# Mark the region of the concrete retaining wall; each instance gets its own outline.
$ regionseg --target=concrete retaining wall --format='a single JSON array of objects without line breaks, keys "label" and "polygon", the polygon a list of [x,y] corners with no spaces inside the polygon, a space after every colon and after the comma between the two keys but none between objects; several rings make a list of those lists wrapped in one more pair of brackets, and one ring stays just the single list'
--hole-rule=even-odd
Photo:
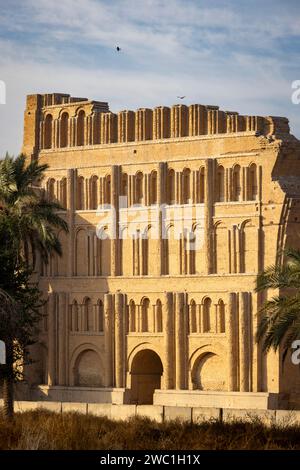
[{"label": "concrete retaining wall", "polygon": [[155,390],[154,397],[154,405],[185,407],[190,407],[194,408],[199,407],[233,409],[273,410],[278,409],[282,409],[281,402],[281,394],[265,392],[238,392],[186,390],[158,390]]},{"label": "concrete retaining wall", "polygon": [[[136,417],[146,417],[157,422],[163,422],[177,420],[184,422],[200,423],[206,421],[215,421],[217,420],[225,422],[240,421],[254,422],[258,421],[262,422],[266,425],[278,425],[282,426],[291,425],[300,425],[300,411],[268,410],[261,410],[229,409],[210,407],[205,408],[152,405],[128,405],[85,403],[67,402],[31,401],[15,401],[15,412],[25,412],[31,410],[42,409],[59,413],[64,412],[75,412],[105,417],[109,419],[118,420],[125,420]],[[3,403],[0,399],[0,408]]]},{"label": "concrete retaining wall", "polygon": [[[27,400],[41,401],[45,400],[49,401],[60,402],[93,403],[99,403],[104,404],[109,403],[120,404],[127,403],[128,390],[124,388],[103,388],[75,387],[54,386],[40,385],[30,391],[30,396],[23,397]],[[17,394],[15,398],[18,398]]]}]

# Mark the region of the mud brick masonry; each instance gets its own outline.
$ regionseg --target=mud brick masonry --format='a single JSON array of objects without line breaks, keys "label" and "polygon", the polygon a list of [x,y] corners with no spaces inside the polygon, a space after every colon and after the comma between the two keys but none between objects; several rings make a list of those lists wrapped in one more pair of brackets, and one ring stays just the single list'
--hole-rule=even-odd
[{"label": "mud brick masonry", "polygon": [[217,106],[189,105],[159,106],[153,109],[124,110],[116,114],[109,111],[108,104],[63,94],[35,95],[27,96],[23,150],[27,157],[49,165],[45,180],[40,184],[50,199],[59,201],[64,209],[61,214],[69,224],[69,234],[59,234],[64,251],[61,258],[54,256],[48,265],[38,264],[39,282],[47,301],[39,339],[33,351],[36,362],[27,369],[27,396],[32,400],[76,401],[86,403],[144,404],[217,407],[268,408],[300,407],[300,369],[289,360],[282,366],[281,353],[264,355],[255,341],[259,307],[266,298],[279,293],[257,294],[254,290],[256,275],[264,268],[281,260],[281,250],[287,246],[299,247],[300,159],[300,143],[289,131],[288,119],[279,117],[241,116],[237,112],[221,111]]}]

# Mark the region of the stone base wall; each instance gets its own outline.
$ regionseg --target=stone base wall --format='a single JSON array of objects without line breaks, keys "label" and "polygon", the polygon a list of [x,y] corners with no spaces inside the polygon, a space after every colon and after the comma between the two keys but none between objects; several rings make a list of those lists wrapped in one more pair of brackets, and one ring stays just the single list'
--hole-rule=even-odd
[{"label": "stone base wall", "polygon": [[107,403],[120,404],[129,403],[129,390],[122,388],[117,388],[73,387],[56,386],[50,387],[45,385],[41,385],[30,391],[30,399],[33,400],[59,401],[63,402],[90,403],[99,403],[103,404]]},{"label": "stone base wall", "polygon": [[[229,409],[259,409],[263,410],[274,409],[287,409],[291,408],[283,395],[278,393],[258,392],[229,392],[215,391],[183,390],[155,390],[153,402],[153,405],[177,407],[224,408]],[[21,401],[26,400],[70,402],[97,404],[132,404],[139,405],[135,401],[131,399],[131,390],[124,388],[117,388],[73,387],[39,385],[25,394],[19,393],[16,395],[16,399]],[[293,410],[300,407],[292,406]]]},{"label": "stone base wall", "polygon": [[154,405],[188,407],[217,407],[229,409],[253,409],[257,410],[280,409],[284,409],[288,408],[287,404],[280,393],[256,392],[224,392],[212,391],[170,390],[156,390],[154,394]]},{"label": "stone base wall", "polygon": [[[300,426],[300,411],[243,409],[231,409],[212,407],[189,407],[150,405],[120,405],[104,403],[100,404],[92,403],[73,403],[42,401],[15,401],[15,412],[24,412],[39,409],[44,409],[58,413],[67,412],[74,412],[105,417],[115,420],[126,420],[133,417],[143,417],[148,418],[156,422],[164,422],[177,420],[185,422],[195,423],[199,423],[207,421],[218,421],[225,422],[240,421],[255,422],[259,421],[268,426],[275,425],[281,426],[294,425]],[[0,400],[0,408],[3,404],[3,400]]]}]

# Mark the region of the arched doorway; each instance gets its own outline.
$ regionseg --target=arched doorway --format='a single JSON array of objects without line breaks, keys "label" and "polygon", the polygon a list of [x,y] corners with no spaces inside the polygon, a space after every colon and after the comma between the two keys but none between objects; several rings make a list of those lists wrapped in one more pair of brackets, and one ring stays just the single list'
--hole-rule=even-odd
[{"label": "arched doorway", "polygon": [[133,360],[130,371],[131,377],[131,399],[132,403],[141,404],[153,404],[153,395],[155,389],[160,389],[161,385],[161,378],[163,371],[162,363],[159,356],[153,350],[146,349],[137,353]]}]

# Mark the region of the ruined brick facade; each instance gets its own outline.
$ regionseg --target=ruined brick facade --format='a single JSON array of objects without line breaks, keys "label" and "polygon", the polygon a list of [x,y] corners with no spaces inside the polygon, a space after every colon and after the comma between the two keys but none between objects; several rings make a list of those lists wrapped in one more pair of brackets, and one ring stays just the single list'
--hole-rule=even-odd
[{"label": "ruined brick facade", "polygon": [[300,406],[300,370],[288,361],[283,369],[280,357],[272,352],[265,358],[255,341],[258,309],[265,297],[254,292],[256,275],[259,271],[280,260],[280,251],[286,246],[299,247],[300,142],[289,133],[288,119],[275,117],[242,116],[235,112],[222,111],[216,106],[180,105],[111,113],[107,104],[62,94],[28,95],[25,117],[23,150],[28,157],[50,165],[43,186],[50,198],[60,201],[70,230],[68,235],[61,234],[63,258],[53,257],[48,266],[39,266],[40,284],[48,301],[38,344],[35,348],[37,362],[28,370],[32,397],[78,401],[128,403],[153,403],[165,404],[264,408],[278,406]]}]

